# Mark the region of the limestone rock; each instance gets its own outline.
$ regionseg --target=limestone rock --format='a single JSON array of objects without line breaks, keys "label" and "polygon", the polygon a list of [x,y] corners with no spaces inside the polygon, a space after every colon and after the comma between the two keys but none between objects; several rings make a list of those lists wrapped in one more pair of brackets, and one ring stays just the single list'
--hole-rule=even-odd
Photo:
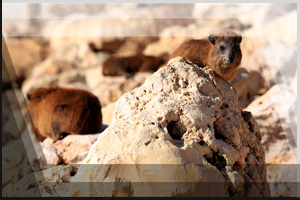
[{"label": "limestone rock", "polygon": [[[62,160],[64,164],[73,164],[80,163],[86,156],[93,143],[96,141],[99,134],[91,134],[89,135],[69,135],[64,138],[60,140],[55,141],[49,138],[46,139],[41,143],[45,156],[47,155],[47,149],[53,149],[52,155],[53,154],[57,154]],[[49,163],[52,164],[59,164],[57,163]]]},{"label": "limestone rock", "polygon": [[[216,77],[208,67],[202,69],[192,64],[188,64],[184,59],[177,57],[170,61],[167,66],[159,70],[146,80],[142,86],[125,94],[117,101],[111,124],[99,137],[93,145],[84,161],[85,165],[81,165],[72,181],[77,182],[89,182],[88,187],[71,187],[69,196],[224,196],[269,196],[269,187],[266,181],[266,171],[264,151],[260,139],[260,135],[255,121],[251,114],[240,110],[236,93],[233,87],[228,83]],[[96,182],[104,184],[101,188]]]},{"label": "limestone rock", "polygon": [[76,173],[77,169],[75,166],[65,165],[67,166],[59,165],[60,166],[53,167],[43,171],[38,172],[25,176],[19,181],[17,183],[11,184],[5,187],[2,191],[2,195],[5,197],[39,197],[41,196],[46,197],[65,196],[67,189],[68,184],[67,184]]},{"label": "limestone rock", "polygon": [[266,159],[269,160],[277,156],[291,156],[295,155],[296,147],[296,141],[297,121],[295,110],[296,112],[296,97],[289,88],[288,86],[281,84],[274,86],[265,94],[255,100],[246,108],[244,110],[251,112],[256,120],[260,131],[262,136],[262,143],[266,153]]}]

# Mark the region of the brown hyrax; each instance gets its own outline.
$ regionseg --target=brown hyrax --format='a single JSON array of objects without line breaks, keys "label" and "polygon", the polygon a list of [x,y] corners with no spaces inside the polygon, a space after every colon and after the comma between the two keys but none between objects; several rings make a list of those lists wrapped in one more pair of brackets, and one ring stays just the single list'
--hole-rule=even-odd
[{"label": "brown hyrax", "polygon": [[216,34],[209,35],[208,39],[200,39],[198,40],[194,39],[190,39],[181,44],[171,55],[170,58],[171,59],[177,56],[183,57],[190,62],[194,63],[201,67],[208,66],[217,74],[225,80],[230,81],[234,76],[241,61],[242,57],[242,53],[240,48],[240,44],[242,40],[242,36],[230,30],[224,30]]},{"label": "brown hyrax", "polygon": [[103,64],[103,72],[102,70],[103,75],[108,76],[119,76],[137,72],[154,72],[163,64],[168,60],[168,56],[167,54],[163,54],[159,56],[148,56],[140,54],[139,55],[124,57],[112,57],[107,59]]},{"label": "brown hyrax", "polygon": [[29,111],[33,125],[33,129],[40,141],[48,137],[49,137],[55,140],[62,138],[69,134],[87,134],[98,133],[101,131],[102,123],[102,119],[101,106],[98,98],[88,91],[77,89],[54,87],[48,88],[39,88],[34,90],[28,95],[29,103]]}]

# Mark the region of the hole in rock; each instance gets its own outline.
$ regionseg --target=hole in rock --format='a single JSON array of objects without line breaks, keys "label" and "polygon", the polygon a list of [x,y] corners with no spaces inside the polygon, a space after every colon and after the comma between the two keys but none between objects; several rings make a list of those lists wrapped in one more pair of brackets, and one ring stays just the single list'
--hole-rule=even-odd
[{"label": "hole in rock", "polygon": [[221,107],[219,108],[223,110],[224,109],[229,107],[228,104],[223,103]]},{"label": "hole in rock", "polygon": [[155,125],[155,123],[153,122],[151,122],[151,125]]},{"label": "hole in rock", "polygon": [[224,156],[217,155],[219,154],[215,152],[214,151],[212,157],[204,156],[206,158],[207,162],[214,166],[215,166],[220,170],[224,168],[225,168],[226,164],[226,160],[225,160]]},{"label": "hole in rock", "polygon": [[238,171],[236,170],[242,169],[242,164],[239,162],[235,162],[233,166],[233,170]]},{"label": "hole in rock", "polygon": [[73,168],[71,172],[70,171],[70,176],[75,176],[77,172],[77,168]]},{"label": "hole in rock", "polygon": [[168,132],[173,139],[180,140],[186,131],[186,127],[179,121],[171,121],[167,126],[167,128]]},{"label": "hole in rock", "polygon": [[245,121],[245,123],[246,121],[249,127],[249,129],[252,133],[254,130],[253,124],[250,122],[251,117],[251,113],[246,111],[242,111],[241,114],[243,118]]},{"label": "hole in rock", "polygon": [[215,121],[214,124],[214,128],[215,134],[215,138],[218,139],[225,141],[226,138],[223,136],[221,131],[220,130],[220,129],[216,123]]},{"label": "hole in rock", "polygon": [[150,140],[146,142],[145,145],[148,146],[151,142],[151,140]]}]

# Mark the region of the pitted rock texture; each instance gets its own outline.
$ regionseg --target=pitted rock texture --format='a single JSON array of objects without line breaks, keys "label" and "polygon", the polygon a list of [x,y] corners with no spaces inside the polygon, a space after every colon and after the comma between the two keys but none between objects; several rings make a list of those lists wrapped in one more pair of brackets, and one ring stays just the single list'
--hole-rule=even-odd
[{"label": "pitted rock texture", "polygon": [[[240,109],[236,92],[230,84],[215,76],[212,70],[207,67],[201,69],[194,65],[186,62],[183,58],[178,57],[171,60],[168,64],[149,77],[142,86],[125,94],[117,101],[111,124],[99,137],[93,145],[84,161],[87,165],[81,165],[72,181],[77,182],[101,182],[110,183],[110,187],[104,188],[90,183],[88,188],[74,187],[70,189],[69,196],[269,196],[270,192],[266,179],[265,157],[256,123],[250,112],[244,112]],[[163,182],[173,183],[172,187],[151,184]],[[217,183],[212,186],[208,183]]]}]

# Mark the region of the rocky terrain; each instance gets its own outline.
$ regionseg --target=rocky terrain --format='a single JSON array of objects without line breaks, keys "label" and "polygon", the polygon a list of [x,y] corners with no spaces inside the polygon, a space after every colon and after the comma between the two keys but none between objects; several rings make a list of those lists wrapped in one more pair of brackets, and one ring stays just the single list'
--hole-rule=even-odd
[{"label": "rocky terrain", "polygon": [[[117,6],[78,7],[73,5],[76,15],[66,8],[49,4],[47,13],[66,17],[67,20],[32,20],[20,25],[18,21],[4,19],[3,29],[5,42],[13,65],[13,71],[7,56],[3,56],[2,81],[2,180],[3,196],[149,196],[153,194],[157,196],[296,196],[296,143],[297,59],[296,8],[291,4],[226,4],[198,4],[180,7],[174,5],[148,6],[128,5],[121,8]],[[132,73],[122,76],[106,76],[102,74],[103,63],[110,57],[122,57],[138,55],[159,56],[165,53],[169,54],[188,37],[203,38],[227,27],[243,35],[241,46],[243,56],[242,63],[234,79],[229,83],[217,78],[208,67],[201,69],[180,58],[173,59],[166,67],[152,72]],[[27,96],[34,88],[58,86],[88,90],[98,97],[102,107],[102,133],[83,135],[70,135],[60,140],[47,139],[38,141],[31,127]],[[125,18],[121,20],[110,20],[107,18],[120,18],[120,11]],[[45,13],[34,12],[37,19]],[[223,17],[224,9],[228,15]],[[168,183],[164,188],[161,183]]]}]

